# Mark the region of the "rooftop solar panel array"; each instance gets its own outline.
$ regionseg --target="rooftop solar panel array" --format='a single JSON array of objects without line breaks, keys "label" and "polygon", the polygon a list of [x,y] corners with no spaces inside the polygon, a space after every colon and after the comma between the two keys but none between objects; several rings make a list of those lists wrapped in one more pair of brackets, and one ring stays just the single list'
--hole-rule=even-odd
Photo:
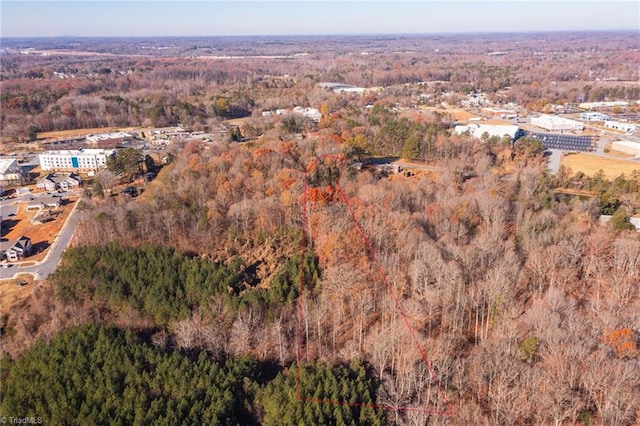
[{"label": "rooftop solar panel array", "polygon": [[543,143],[546,149],[558,149],[568,151],[577,151],[588,152],[594,149],[591,136],[580,136],[561,134],[528,132],[528,137],[541,140]]}]

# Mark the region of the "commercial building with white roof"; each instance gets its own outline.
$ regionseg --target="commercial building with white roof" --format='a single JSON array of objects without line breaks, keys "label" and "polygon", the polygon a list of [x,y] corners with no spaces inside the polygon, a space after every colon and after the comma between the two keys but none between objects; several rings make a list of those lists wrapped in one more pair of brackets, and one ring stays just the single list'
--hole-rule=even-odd
[{"label": "commercial building with white roof", "polygon": [[612,149],[629,154],[640,156],[640,143],[636,142],[628,141],[614,141],[612,144]]},{"label": "commercial building with white roof", "polygon": [[519,127],[515,125],[501,125],[479,124],[470,124],[466,125],[459,125],[454,127],[454,133],[461,134],[468,132],[473,136],[481,140],[485,133],[490,137],[496,136],[502,139],[506,134],[511,140],[515,140],[519,135]]},{"label": "commercial building with white roof", "polygon": [[5,183],[10,183],[18,181],[22,178],[21,170],[16,159],[10,158],[0,158],[0,182]]},{"label": "commercial building with white roof", "polygon": [[574,120],[552,115],[541,115],[538,117],[531,117],[531,124],[546,130],[554,132],[561,131],[559,132],[568,131],[582,131],[584,128],[584,123]]},{"label": "commercial building with white roof", "polygon": [[636,129],[636,125],[629,123],[625,123],[611,120],[605,122],[605,128],[612,129],[627,133],[628,134],[632,134]]}]

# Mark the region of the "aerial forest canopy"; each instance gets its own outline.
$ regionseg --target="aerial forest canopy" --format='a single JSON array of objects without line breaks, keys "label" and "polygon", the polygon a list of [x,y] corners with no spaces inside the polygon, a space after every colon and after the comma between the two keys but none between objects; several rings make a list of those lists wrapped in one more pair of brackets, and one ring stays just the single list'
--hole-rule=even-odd
[{"label": "aerial forest canopy", "polygon": [[[27,296],[1,311],[0,417],[37,417],[45,424],[109,423],[126,424],[436,424],[585,424],[632,425],[640,421],[640,237],[631,221],[640,206],[640,169],[611,177],[604,172],[576,173],[564,165],[551,174],[546,149],[540,138],[455,134],[458,118],[448,106],[470,100],[479,91],[500,104],[517,103],[534,115],[559,103],[640,98],[635,79],[639,60],[635,34],[602,33],[597,47],[582,34],[434,38],[318,39],[267,43],[217,39],[228,59],[202,58],[214,52],[199,39],[166,58],[160,50],[147,54],[137,47],[102,41],[115,55],[83,58],[15,54],[2,61],[1,127],[10,146],[34,151],[39,131],[80,127],[139,126],[161,132],[156,126],[186,127],[185,135],[205,133],[213,139],[175,140],[168,147],[120,148],[103,169],[88,177],[74,209],[81,221],[54,274],[22,289]],[[335,93],[318,82],[350,82],[376,91]],[[292,112],[295,107],[317,107],[318,120]],[[118,188],[135,184],[137,196],[125,196]],[[514,52],[503,56],[487,55],[489,50]]]},{"label": "aerial forest canopy", "polygon": [[[258,360],[294,369],[299,332],[298,301],[302,266],[305,292],[304,353],[310,359],[347,366],[356,359],[368,378],[380,382],[369,394],[375,406],[439,407],[434,381],[420,362],[390,296],[373,267],[369,252],[339,192],[331,163],[316,173],[304,166],[317,160],[323,146],[306,142],[235,147],[219,152],[194,144],[182,151],[137,200],[124,203],[85,199],[78,247],[69,249],[49,286],[36,289],[31,315],[12,309],[4,326],[5,349],[20,352],[17,336],[52,338],[58,330],[81,323],[115,323],[120,327],[146,330],[152,345],[160,351],[180,350],[218,359],[252,354]],[[640,241],[632,232],[598,224],[600,199],[554,197],[553,188],[561,186],[560,177],[549,176],[534,158],[499,159],[480,142],[465,141],[439,174],[389,178],[367,170],[344,169],[339,177],[339,185],[419,336],[445,395],[454,405],[456,419],[510,423],[523,419],[542,423],[558,419],[596,419],[627,425],[638,408],[638,346],[634,323],[638,309],[637,286],[640,263]],[[624,201],[623,191],[637,189],[637,176],[615,183],[587,180],[581,184]],[[446,423],[448,417],[410,412],[385,414],[394,423],[420,418]],[[512,179],[503,179],[492,171],[498,161],[514,161],[517,169]],[[256,412],[260,422],[275,418],[275,406],[297,403],[280,401]],[[301,211],[305,178],[309,193],[305,223]],[[300,226],[307,224],[306,252],[302,258]],[[21,361],[20,357],[4,371],[10,375]],[[295,413],[316,409],[301,404]],[[293,379],[276,379],[273,386]],[[350,420],[365,414],[349,413]]]}]

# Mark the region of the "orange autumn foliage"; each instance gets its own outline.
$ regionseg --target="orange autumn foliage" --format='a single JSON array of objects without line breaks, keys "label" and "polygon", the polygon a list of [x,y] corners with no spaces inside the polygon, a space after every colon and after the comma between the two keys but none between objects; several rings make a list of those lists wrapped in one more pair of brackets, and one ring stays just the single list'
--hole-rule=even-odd
[{"label": "orange autumn foliage", "polygon": [[312,187],[308,189],[307,194],[308,200],[312,202],[327,202],[335,200],[336,192],[334,187],[328,186],[323,187],[325,188],[316,187]]},{"label": "orange autumn foliage", "polygon": [[639,351],[637,347],[633,330],[627,327],[604,333],[601,338],[603,342],[615,350],[619,357],[634,357],[638,355]]}]

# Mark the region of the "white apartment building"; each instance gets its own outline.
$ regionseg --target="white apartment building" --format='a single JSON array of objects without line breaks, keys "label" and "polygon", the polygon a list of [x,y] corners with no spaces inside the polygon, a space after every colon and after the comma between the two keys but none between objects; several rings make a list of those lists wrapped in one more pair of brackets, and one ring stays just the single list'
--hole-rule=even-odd
[{"label": "white apartment building", "polygon": [[82,149],[78,150],[72,150],[50,151],[39,155],[39,160],[42,171],[64,170],[69,171],[86,171],[102,169],[106,167],[107,158],[114,154],[116,150],[90,149]]}]

